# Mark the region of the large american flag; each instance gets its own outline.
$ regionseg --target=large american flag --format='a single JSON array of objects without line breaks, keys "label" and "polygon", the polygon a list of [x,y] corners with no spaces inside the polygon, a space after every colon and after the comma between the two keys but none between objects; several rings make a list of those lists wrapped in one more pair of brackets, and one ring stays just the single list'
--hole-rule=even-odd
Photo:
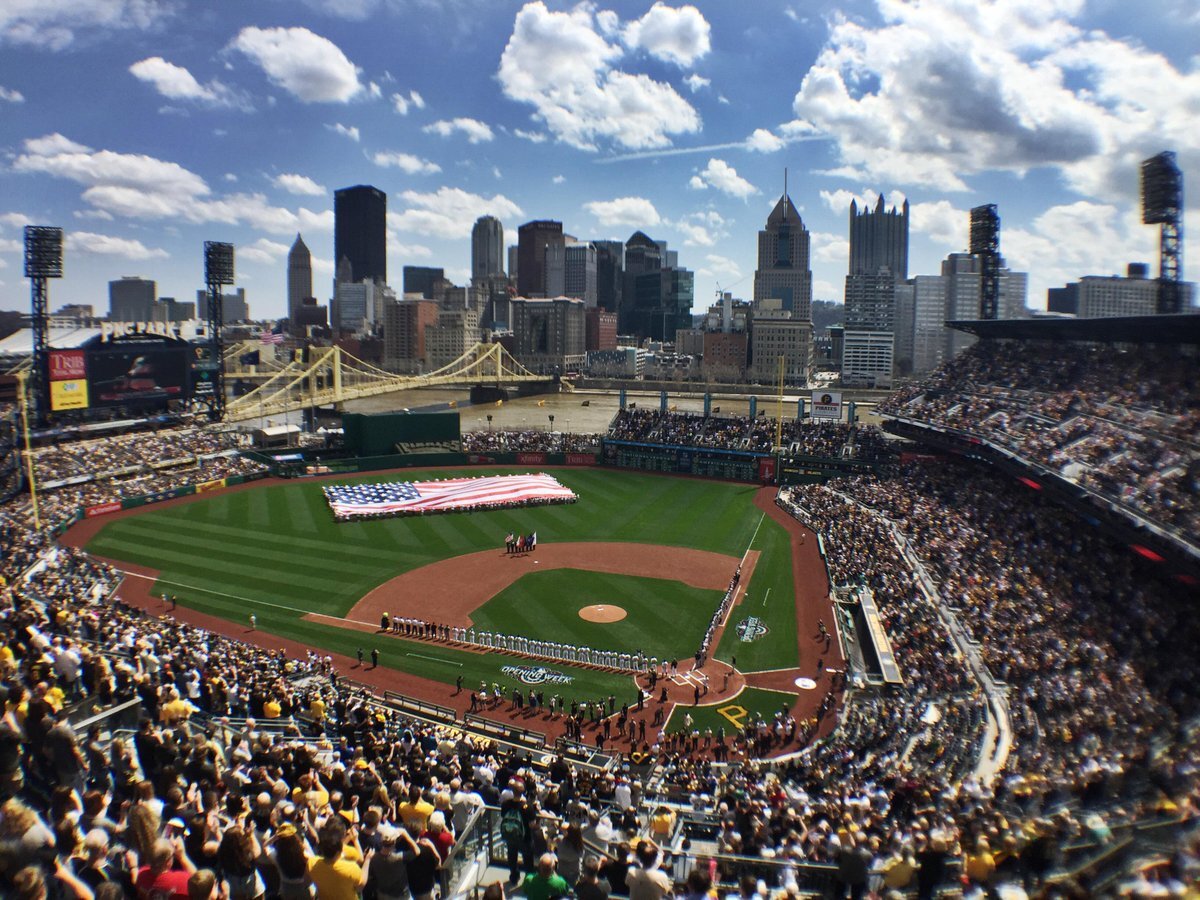
[{"label": "large american flag", "polygon": [[323,491],[336,518],[348,518],[439,511],[448,511],[470,508],[517,505],[537,501],[565,502],[577,499],[576,495],[548,474],[535,474],[448,479],[439,481],[368,483],[326,486]]}]

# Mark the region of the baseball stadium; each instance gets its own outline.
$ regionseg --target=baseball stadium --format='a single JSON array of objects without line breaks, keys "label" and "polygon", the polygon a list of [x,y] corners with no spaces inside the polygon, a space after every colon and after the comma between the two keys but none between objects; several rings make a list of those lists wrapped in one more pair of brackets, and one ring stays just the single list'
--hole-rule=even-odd
[{"label": "baseball stadium", "polygon": [[[1193,603],[1200,580],[1195,381],[1196,316],[1139,324],[1140,343],[1113,321],[958,322],[975,343],[931,375],[888,393],[725,396],[613,391],[537,376],[508,393],[464,362],[458,388],[444,381],[352,407],[297,393],[332,359],[288,351],[249,403],[211,410],[211,362],[180,336],[132,333],[53,357],[52,373],[141,372],[142,385],[94,392],[106,416],[35,417],[24,384],[3,411],[2,518],[5,724],[0,729],[3,822],[56,824],[75,801],[90,821],[138,822],[152,799],[196,854],[205,853],[206,815],[258,821],[267,840],[320,839],[338,816],[394,845],[406,814],[420,815],[410,853],[438,847],[437,892],[448,899],[529,869],[547,848],[609,878],[644,846],[677,885],[689,884],[701,856],[714,883],[820,897],[894,877],[915,896],[949,896],[993,880],[1099,897],[1148,872],[1166,879],[1195,841],[1200,710]],[[315,410],[301,436],[243,412],[257,404]],[[160,388],[172,370],[184,381],[178,393]],[[499,374],[496,349],[474,350]]]}]

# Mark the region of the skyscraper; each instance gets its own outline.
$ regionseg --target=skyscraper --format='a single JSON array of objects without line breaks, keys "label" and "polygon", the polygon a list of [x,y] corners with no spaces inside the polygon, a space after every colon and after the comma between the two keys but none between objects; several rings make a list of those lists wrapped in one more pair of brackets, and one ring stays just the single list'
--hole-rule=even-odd
[{"label": "skyscraper", "polygon": [[565,243],[561,222],[550,220],[534,220],[521,225],[518,230],[518,269],[517,292],[519,296],[528,298],[547,297],[546,249],[549,244],[561,246]]},{"label": "skyscraper", "polygon": [[109,282],[109,320],[119,322],[151,321],[154,317],[154,311],[157,301],[157,287],[155,281],[135,276],[125,276],[118,280]]},{"label": "skyscraper", "polygon": [[754,300],[779,299],[783,301],[783,309],[791,312],[795,319],[811,321],[812,277],[810,262],[810,236],[786,190],[768,217],[765,229],[758,232],[758,265],[755,273]]},{"label": "skyscraper", "polygon": [[495,276],[502,276],[504,271],[504,237],[503,226],[499,219],[489,214],[476,220],[472,232],[472,280],[478,283]]},{"label": "skyscraper", "polygon": [[287,307],[289,320],[294,322],[297,317],[297,310],[302,306],[305,299],[313,296],[312,259],[309,250],[298,233],[288,255],[287,294]]},{"label": "skyscraper", "polygon": [[356,282],[370,280],[381,284],[387,282],[386,241],[387,194],[373,186],[358,185],[335,191],[334,208],[335,215],[334,256],[339,265],[344,258],[350,263],[350,280]]},{"label": "skyscraper", "polygon": [[860,211],[855,200],[851,202],[849,213],[849,275],[877,275],[883,269],[887,269],[896,280],[907,280],[909,223],[909,202],[905,200],[900,211],[893,207],[890,211],[885,210],[883,196],[879,196],[874,212],[864,208]]}]

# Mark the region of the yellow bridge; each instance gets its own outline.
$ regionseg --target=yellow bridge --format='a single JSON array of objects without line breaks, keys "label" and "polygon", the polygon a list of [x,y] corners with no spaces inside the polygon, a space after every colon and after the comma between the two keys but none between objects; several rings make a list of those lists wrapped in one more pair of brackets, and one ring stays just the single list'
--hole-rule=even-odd
[{"label": "yellow bridge", "polygon": [[242,396],[230,399],[226,405],[225,421],[240,421],[312,407],[334,405],[353,400],[421,387],[457,384],[493,383],[497,385],[548,381],[549,376],[535,374],[520,364],[499,344],[476,344],[451,363],[422,375],[401,375],[383,370],[361,360],[339,347],[312,348],[309,362],[267,359],[255,367],[244,367],[239,360],[250,350],[260,350],[261,344],[243,343],[228,348],[224,358],[226,381],[266,378],[261,385]]}]

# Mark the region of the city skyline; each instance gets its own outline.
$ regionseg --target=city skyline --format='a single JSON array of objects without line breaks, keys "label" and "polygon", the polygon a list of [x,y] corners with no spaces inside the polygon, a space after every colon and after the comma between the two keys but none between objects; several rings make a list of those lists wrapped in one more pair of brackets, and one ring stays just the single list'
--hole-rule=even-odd
[{"label": "city skyline", "polygon": [[[1001,251],[1012,269],[1029,272],[1029,306],[1045,308],[1045,290],[1087,275],[1121,274],[1129,261],[1157,265],[1157,230],[1139,223],[1137,162],[1166,148],[1177,151],[1186,186],[1199,175],[1200,143],[1186,118],[1189,100],[1200,97],[1200,72],[1189,55],[1200,34],[1200,17],[1166,1],[1136,15],[1115,4],[927,4],[847,3],[812,14],[795,4],[768,1],[745,10],[718,3],[591,6],[536,2],[496,9],[449,2],[432,8],[398,0],[213,7],[196,3],[80,0],[0,12],[0,187],[0,309],[28,309],[28,284],[21,276],[21,225],[54,224],[67,230],[66,277],[51,289],[52,309],[73,302],[105,308],[108,282],[134,275],[157,281],[160,295],[189,298],[200,285],[203,240],[230,240],[238,247],[238,279],[257,318],[287,314],[287,252],[298,231],[311,251],[316,295],[326,304],[334,272],[333,191],[355,184],[373,184],[388,194],[386,264],[395,288],[403,266],[439,266],[459,285],[470,279],[472,227],[479,216],[496,215],[511,247],[523,222],[552,218],[580,240],[626,239],[639,230],[678,249],[680,265],[696,271],[694,310],[707,309],[718,287],[751,297],[757,234],[783,190],[783,179],[812,240],[813,299],[841,301],[848,256],[847,214],[851,200],[873,209],[881,189],[889,206],[911,203],[910,275],[935,275],[948,253],[967,250],[968,209],[982,203],[999,203]],[[1196,202],[1188,202],[1184,235],[1200,233]],[[393,33],[406,33],[404,70],[395,62]],[[1185,278],[1196,280],[1200,256],[1185,253]]]}]

